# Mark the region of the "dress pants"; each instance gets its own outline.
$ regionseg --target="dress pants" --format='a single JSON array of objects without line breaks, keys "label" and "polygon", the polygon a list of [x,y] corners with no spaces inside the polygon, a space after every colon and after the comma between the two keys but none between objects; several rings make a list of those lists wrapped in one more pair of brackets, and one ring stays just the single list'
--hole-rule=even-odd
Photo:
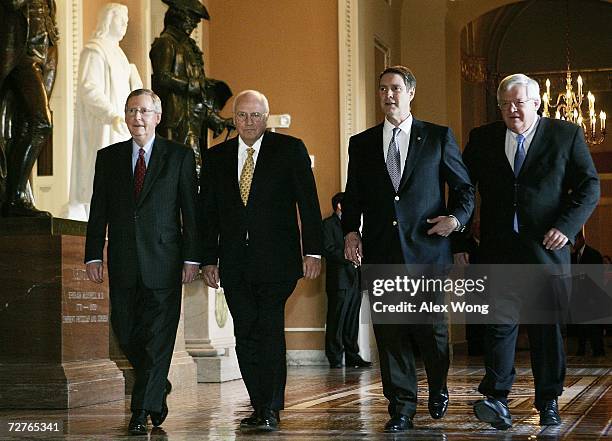
[{"label": "dress pants", "polygon": [[[566,368],[564,347],[559,324],[532,324],[526,325],[529,339],[531,362],[535,388],[535,402],[539,403],[550,400],[555,399],[562,394]],[[516,341],[519,327],[517,324],[490,324],[486,326],[485,341],[485,375],[479,386],[479,391],[484,395],[505,399],[510,392],[515,376],[514,362]]]},{"label": "dress pants", "polygon": [[265,408],[278,411],[284,408],[284,399],[286,380],[286,349],[284,329],[285,325],[285,304],[297,284],[296,280],[273,282],[250,282],[246,276],[229,281],[222,281],[227,302],[234,321],[234,331],[236,339],[236,349],[240,370],[249,395],[252,407],[257,410]]},{"label": "dress pants", "polygon": [[447,324],[438,322],[430,324],[373,324],[378,349],[382,382],[383,386],[383,393],[389,402],[388,409],[390,416],[401,414],[411,416],[415,414],[417,402],[417,379],[413,345],[412,340],[417,345],[425,366],[430,394],[440,393],[444,391],[446,387],[449,364],[448,328]]},{"label": "dress pants", "polygon": [[121,348],[134,369],[135,380],[132,392],[131,411],[143,409],[154,412],[161,412],[164,393],[175,342],[181,307],[181,285],[164,289],[148,289],[141,281],[138,286],[131,288],[110,288],[111,312],[111,325]]},{"label": "dress pants", "polygon": [[331,365],[337,364],[342,362],[343,352],[347,364],[358,359],[359,348],[357,343],[359,326],[359,313],[361,305],[361,292],[359,288],[359,278],[356,276],[354,286],[347,289],[340,289],[327,292],[328,303],[327,308],[326,330],[325,339],[325,348],[326,356]]}]

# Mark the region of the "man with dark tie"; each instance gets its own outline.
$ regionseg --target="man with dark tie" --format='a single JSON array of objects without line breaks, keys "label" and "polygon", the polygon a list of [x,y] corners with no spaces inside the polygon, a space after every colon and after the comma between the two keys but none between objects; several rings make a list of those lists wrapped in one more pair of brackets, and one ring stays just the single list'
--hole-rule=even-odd
[{"label": "man with dark tie", "polygon": [[[416,79],[410,70],[401,65],[384,69],[379,78],[379,92],[380,104],[385,116],[384,122],[350,138],[349,163],[342,221],[345,238],[345,257],[356,264],[449,264],[452,260],[449,235],[466,224],[472,214],[474,191],[450,128],[418,120],[411,115],[411,102],[415,95]],[[439,321],[428,324],[373,324],[378,348],[384,396],[389,400],[388,410],[391,417],[383,429],[387,432],[401,432],[411,429],[417,404],[417,380],[412,340],[416,343],[425,364],[429,387],[428,407],[432,418],[442,418],[446,412],[449,399],[446,381],[449,365],[448,328],[445,323]],[[446,184],[450,192],[449,204],[445,199]],[[362,235],[358,231],[363,216]]]},{"label": "man with dark tie", "polygon": [[323,220],[323,234],[324,256],[326,260],[326,275],[327,311],[325,341],[325,353],[332,368],[341,368],[343,355],[346,367],[371,367],[371,362],[363,360],[359,353],[358,339],[359,323],[359,316],[361,304],[360,274],[359,268],[344,258],[344,237],[341,224],[343,191],[333,196],[332,201],[332,207],[334,211],[331,216]]},{"label": "man with dark tie", "polygon": [[[321,266],[322,241],[320,209],[309,155],[302,141],[294,137],[266,131],[269,107],[267,98],[259,91],[247,90],[237,95],[234,101],[234,118],[238,136],[208,150],[205,156],[201,176],[201,193],[203,244],[203,274],[206,285],[217,289],[222,284],[234,322],[237,354],[240,368],[254,412],[239,423],[242,430],[278,431],[279,411],[283,409],[286,378],[286,353],[284,330],[284,310],[286,301],[293,291],[299,278],[313,279],[319,275]],[[301,217],[298,225],[297,208]]]},{"label": "man with dark tie", "polygon": [[161,118],[161,100],[149,89],[136,89],[129,94],[125,107],[125,120],[133,139],[108,146],[97,153],[90,214],[87,231],[85,255],[86,268],[89,279],[102,284],[104,273],[102,260],[105,241],[108,234],[107,263],[109,278],[111,310],[111,323],[120,346],[133,367],[135,376],[131,402],[132,416],[128,428],[131,435],[147,434],[147,420],[149,415],[154,426],[161,426],[168,413],[166,398],[172,387],[167,379],[181,310],[181,283],[191,283],[198,272],[200,259],[199,232],[196,220],[197,186],[194,153],[186,147],[155,135],[155,129]]},{"label": "man with dark tie", "polygon": [[[537,264],[570,264],[570,240],[574,239],[596,206],[600,193],[598,177],[580,126],[564,121],[539,117],[537,111],[540,105],[539,84],[523,74],[515,74],[502,79],[497,91],[497,99],[503,120],[472,130],[463,157],[473,183],[477,185],[481,197],[479,262],[490,264],[530,264],[524,268],[545,267]],[[507,399],[515,376],[514,361],[518,322],[487,324],[485,338],[485,375],[478,389],[486,398],[474,404],[474,411],[478,419],[504,431],[512,425]],[[562,393],[565,374],[565,354],[559,324],[527,324],[535,389],[535,406],[539,412],[541,426],[560,425],[557,397]],[[459,253],[457,261],[466,262],[469,256]],[[524,283],[520,274],[510,284]],[[513,292],[519,292],[518,288],[506,287]]]}]

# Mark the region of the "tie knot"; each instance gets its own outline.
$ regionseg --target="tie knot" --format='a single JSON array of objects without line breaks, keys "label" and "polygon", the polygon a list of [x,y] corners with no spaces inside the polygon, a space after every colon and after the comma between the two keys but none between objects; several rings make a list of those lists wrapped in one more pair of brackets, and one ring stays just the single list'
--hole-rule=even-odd
[{"label": "tie knot", "polygon": [[249,147],[246,149],[248,156],[252,157],[255,151],[256,150],[252,147]]},{"label": "tie knot", "polygon": [[392,135],[394,139],[396,137],[400,130],[398,127],[394,127],[396,128],[393,128],[393,135]]},{"label": "tie knot", "polygon": [[139,158],[144,158],[145,152],[146,151],[142,148],[140,148],[139,151]]},{"label": "tie knot", "polygon": [[520,134],[519,133],[516,137],[517,143],[519,145],[523,144],[523,143],[525,139],[524,135]]}]

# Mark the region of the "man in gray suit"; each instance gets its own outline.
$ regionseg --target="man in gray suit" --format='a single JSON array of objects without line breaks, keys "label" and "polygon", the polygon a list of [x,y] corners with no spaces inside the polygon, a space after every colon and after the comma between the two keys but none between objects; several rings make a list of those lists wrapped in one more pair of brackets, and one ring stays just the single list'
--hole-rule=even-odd
[{"label": "man in gray suit", "polygon": [[181,283],[191,283],[198,272],[200,258],[196,220],[197,186],[194,153],[185,146],[154,135],[161,118],[161,100],[149,89],[136,89],[127,97],[124,116],[133,139],[109,146],[99,151],[97,155],[90,214],[86,239],[85,260],[89,279],[100,284],[103,280],[103,250],[107,233],[109,246],[107,252],[111,308],[111,324],[121,347],[134,369],[135,377],[131,404],[132,416],[128,429],[131,434],[147,434],[147,416],[155,426],[161,425],[169,412],[165,398],[172,388],[167,376],[172,356],[181,307]]}]

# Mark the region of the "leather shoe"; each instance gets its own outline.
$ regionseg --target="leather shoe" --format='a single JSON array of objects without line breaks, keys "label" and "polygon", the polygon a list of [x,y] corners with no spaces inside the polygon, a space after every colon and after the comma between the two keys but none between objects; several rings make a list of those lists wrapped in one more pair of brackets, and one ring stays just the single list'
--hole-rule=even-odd
[{"label": "leather shoe", "polygon": [[433,419],[441,419],[445,414],[447,410],[449,401],[449,397],[447,388],[445,388],[443,392],[433,395],[429,395],[428,405],[429,413]]},{"label": "leather shoe", "polygon": [[254,429],[257,427],[259,418],[258,417],[258,413],[257,411],[253,411],[251,415],[248,417],[241,419],[240,424],[240,428],[243,429]]},{"label": "leather shoe", "polygon": [[167,395],[169,395],[172,389],[172,384],[167,379],[166,383],[166,387],[163,398],[162,404],[162,408],[161,413],[154,412],[150,412],[151,421],[154,426],[158,427],[162,425],[166,418],[169,410],[167,404]]},{"label": "leather shoe", "polygon": [[275,431],[279,430],[278,424],[280,420],[278,411],[272,410],[268,408],[265,408],[260,411],[259,417],[257,423],[256,429],[262,431]]},{"label": "leather shoe", "polygon": [[347,367],[358,368],[368,368],[372,366],[372,362],[364,360],[359,356],[358,355],[355,359],[346,361],[346,365]]},{"label": "leather shoe", "polygon": [[128,431],[130,435],[147,435],[147,411],[140,409],[132,412],[132,416],[129,423],[128,427]]},{"label": "leather shoe", "polygon": [[413,424],[412,417],[407,415],[400,414],[396,414],[386,423],[384,428],[384,432],[389,433],[394,433],[407,431],[413,428]]},{"label": "leather shoe", "polygon": [[477,401],[473,407],[474,412],[476,416],[480,421],[489,423],[493,428],[500,430],[506,430],[512,426],[512,421],[510,412],[507,405],[495,398],[491,397],[487,397],[486,399]]},{"label": "leather shoe", "polygon": [[340,362],[336,363],[330,363],[330,368],[335,369],[339,369],[343,367],[342,363]]},{"label": "leather shoe", "polygon": [[540,419],[540,426],[556,426],[561,424],[561,420],[560,416],[558,412],[558,404],[556,399],[544,402],[542,406],[537,406],[539,411]]}]

